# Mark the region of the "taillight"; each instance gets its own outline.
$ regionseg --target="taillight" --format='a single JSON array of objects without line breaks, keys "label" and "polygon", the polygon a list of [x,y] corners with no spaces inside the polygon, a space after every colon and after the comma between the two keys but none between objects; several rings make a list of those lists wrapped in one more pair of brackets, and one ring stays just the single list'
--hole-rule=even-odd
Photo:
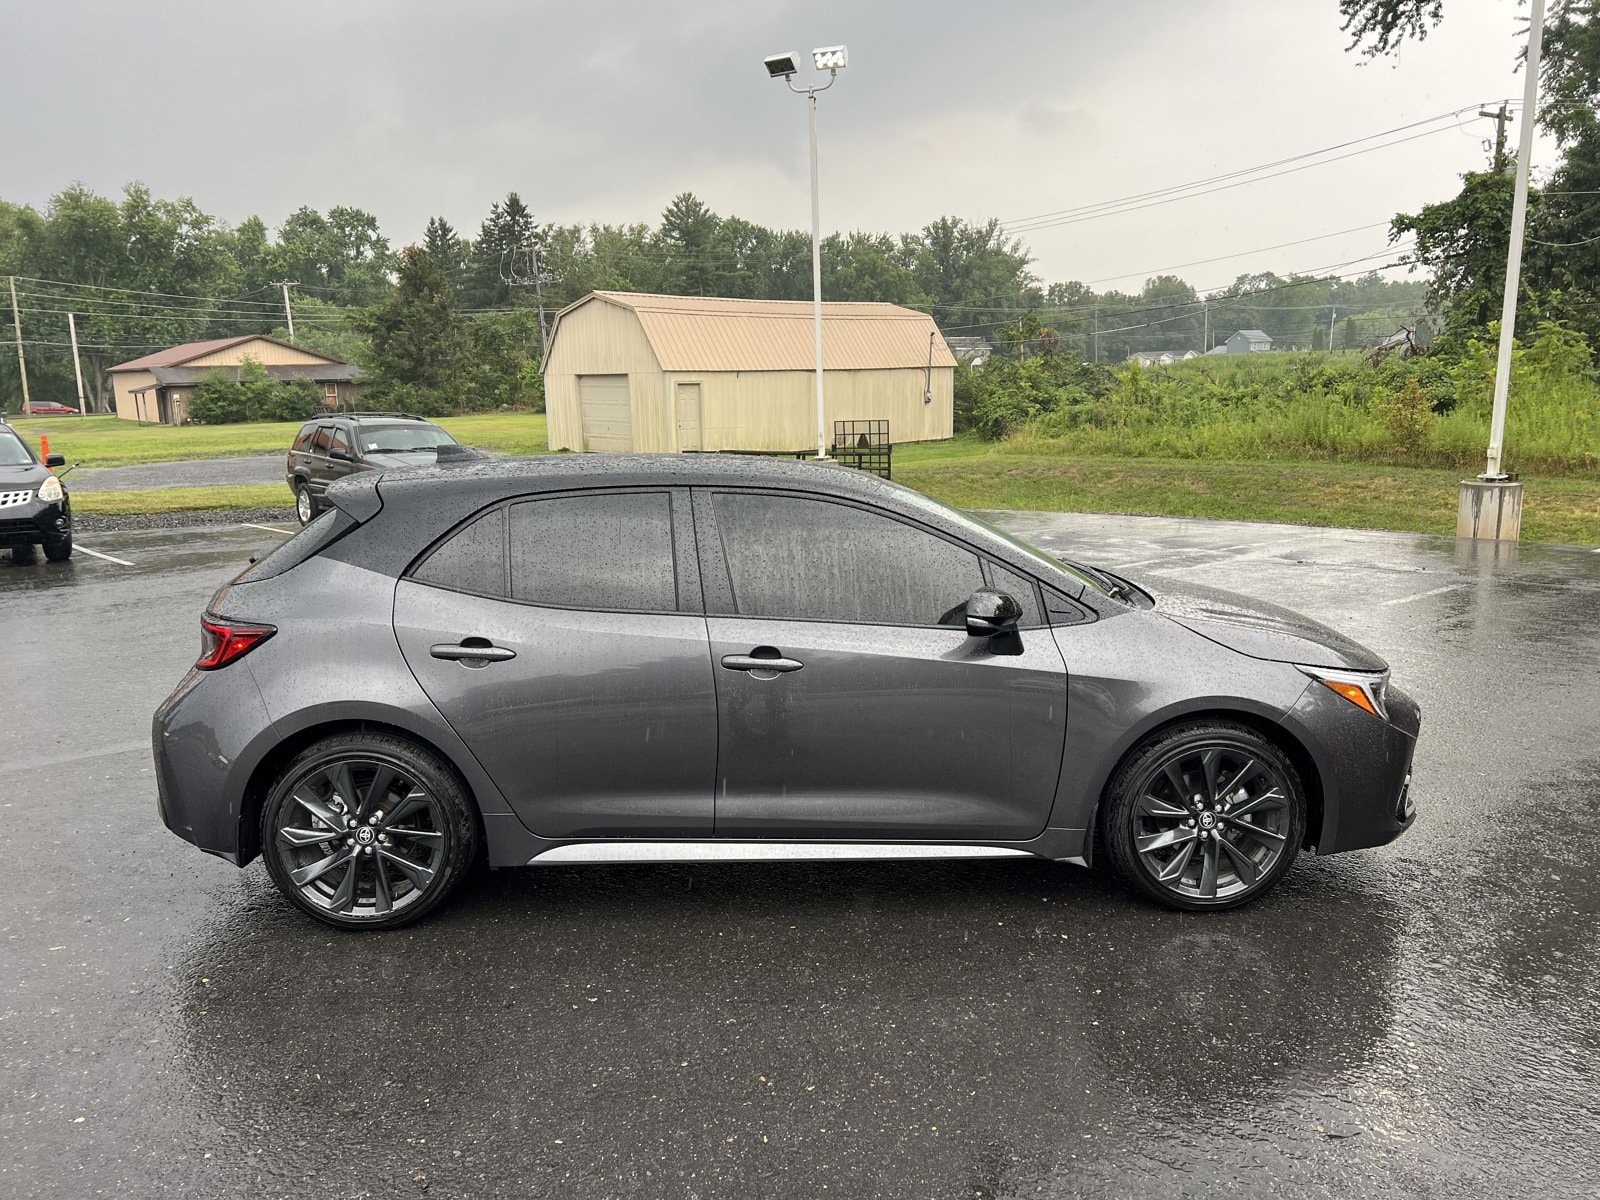
[{"label": "taillight", "polygon": [[202,652],[194,667],[201,670],[214,670],[230,664],[276,633],[275,626],[239,622],[205,616],[201,618],[202,638]]}]

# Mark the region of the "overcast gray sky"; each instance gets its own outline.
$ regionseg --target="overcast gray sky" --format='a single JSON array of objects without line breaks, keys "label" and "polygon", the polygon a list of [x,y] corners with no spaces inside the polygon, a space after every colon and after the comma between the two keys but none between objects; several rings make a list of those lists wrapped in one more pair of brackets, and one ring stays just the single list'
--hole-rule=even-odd
[{"label": "overcast gray sky", "polygon": [[[493,200],[517,189],[542,221],[655,221],[674,193],[692,190],[716,211],[786,228],[809,224],[804,102],[764,75],[760,59],[776,51],[847,42],[851,65],[820,103],[824,228],[906,231],[943,214],[1013,221],[1238,170],[1522,93],[1514,62],[1520,21],[1514,0],[1456,0],[1442,29],[1395,60],[1371,62],[1346,52],[1335,0],[1019,0],[989,5],[945,0],[568,0],[277,0],[273,3],[208,0],[0,0],[9,105],[0,123],[0,198],[39,205],[72,180],[110,194],[139,179],[161,195],[187,195],[231,223],[255,212],[275,227],[294,207],[348,204],[374,211],[394,244],[417,240],[430,214],[472,233]],[[1040,276],[1135,288],[1152,270],[1371,224],[1454,192],[1457,173],[1480,167],[1491,122],[1474,120],[1393,147],[1200,198],[1026,233]],[[1383,249],[1378,228],[1179,270],[1197,286],[1221,285],[1242,271],[1322,268]]]}]

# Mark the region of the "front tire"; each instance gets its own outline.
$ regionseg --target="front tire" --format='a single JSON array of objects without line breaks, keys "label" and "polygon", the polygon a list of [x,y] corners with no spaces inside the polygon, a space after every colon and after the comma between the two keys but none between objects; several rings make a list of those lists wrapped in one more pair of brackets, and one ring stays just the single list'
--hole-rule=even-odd
[{"label": "front tire", "polygon": [[1159,903],[1181,910],[1222,910],[1245,904],[1270,890],[1291,867],[1304,837],[1307,808],[1304,787],[1292,763],[1278,747],[1251,728],[1226,720],[1187,723],[1159,732],[1140,745],[1112,778],[1102,830],[1111,860],[1125,878]]},{"label": "front tire", "polygon": [[57,539],[45,542],[43,546],[44,554],[47,561],[54,563],[64,562],[70,559],[73,551],[73,540],[70,532]]},{"label": "front tire", "polygon": [[316,503],[310,492],[306,483],[298,482],[294,487],[296,516],[300,524],[304,526],[314,519],[318,512]]},{"label": "front tire", "polygon": [[391,929],[416,921],[442,903],[477,859],[481,839],[476,811],[456,773],[433,753],[397,736],[358,733],[333,736],[310,746],[291,761],[272,786],[262,812],[261,843],[268,873],[282,894],[304,912],[330,925],[348,929]]}]

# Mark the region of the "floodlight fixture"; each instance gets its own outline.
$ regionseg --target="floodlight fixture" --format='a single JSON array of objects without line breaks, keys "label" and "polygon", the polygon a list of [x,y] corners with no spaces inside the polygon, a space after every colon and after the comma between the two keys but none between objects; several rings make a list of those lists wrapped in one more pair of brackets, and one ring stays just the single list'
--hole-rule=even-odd
[{"label": "floodlight fixture", "polygon": [[812,53],[815,70],[832,72],[846,68],[848,64],[848,53],[845,44],[814,49]]},{"label": "floodlight fixture", "polygon": [[770,56],[763,60],[770,77],[775,78],[788,78],[797,73],[799,60],[797,52],[791,51]]}]

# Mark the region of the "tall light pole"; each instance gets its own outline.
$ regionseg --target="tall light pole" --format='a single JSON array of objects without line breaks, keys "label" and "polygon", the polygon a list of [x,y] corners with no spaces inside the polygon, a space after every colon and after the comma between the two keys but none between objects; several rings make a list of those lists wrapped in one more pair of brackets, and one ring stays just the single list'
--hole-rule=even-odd
[{"label": "tall light pole", "polygon": [[1502,459],[1526,213],[1528,182],[1537,112],[1545,0],[1532,0],[1528,43],[1522,127],[1519,132],[1512,215],[1496,367],[1491,426],[1485,471],[1475,480],[1462,482],[1458,508],[1458,536],[1495,540],[1519,540],[1522,503],[1522,484],[1511,481],[1503,470]]},{"label": "tall light pole", "polygon": [[767,57],[764,62],[770,77],[783,79],[791,92],[806,96],[808,100],[812,231],[812,257],[817,435],[818,460],[829,458],[824,405],[823,336],[820,248],[820,206],[817,129],[816,121],[817,95],[834,84],[838,71],[847,67],[847,47],[841,45],[814,49],[812,53],[814,68],[818,71],[828,71],[829,77],[826,83],[805,88],[796,87],[793,76],[797,73],[799,57],[795,51]]}]

